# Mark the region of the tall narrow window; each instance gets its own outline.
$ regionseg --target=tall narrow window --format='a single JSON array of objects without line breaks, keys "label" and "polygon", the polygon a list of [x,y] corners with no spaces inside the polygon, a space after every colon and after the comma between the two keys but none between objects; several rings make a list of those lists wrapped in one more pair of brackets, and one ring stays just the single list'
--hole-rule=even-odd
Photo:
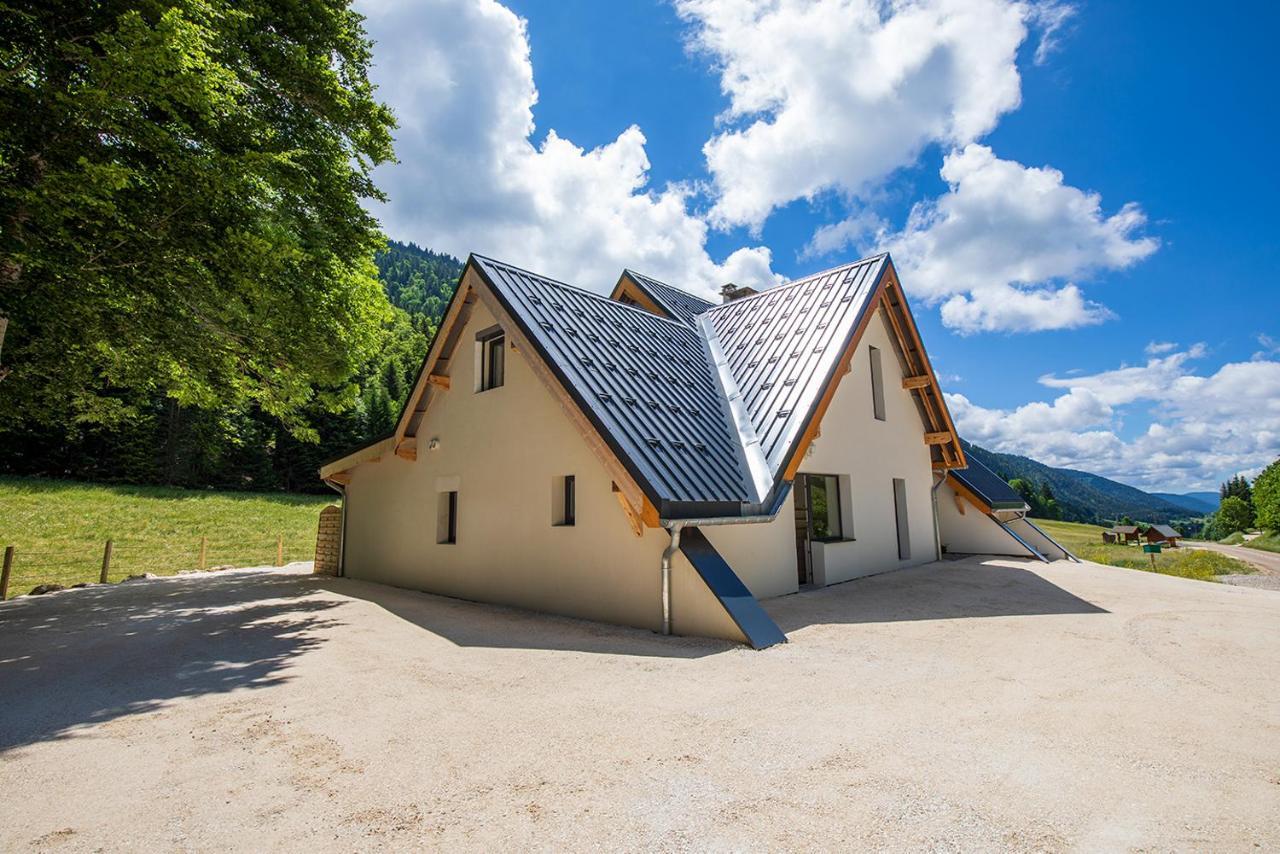
[{"label": "tall narrow window", "polygon": [[552,501],[552,524],[556,526],[574,526],[576,522],[576,480],[574,475],[568,475],[561,477],[553,478]]},{"label": "tall narrow window", "polygon": [[477,378],[476,391],[483,391],[499,387],[504,384],[505,364],[505,336],[500,327],[494,326],[477,334]]},{"label": "tall narrow window", "polygon": [[893,478],[893,493],[897,531],[899,559],[906,560],[911,558],[910,539],[905,480],[900,478]]},{"label": "tall narrow window", "polygon": [[838,477],[831,475],[811,475],[805,475],[805,483],[807,490],[811,532],[812,539],[822,541],[838,540],[843,539],[842,511]]},{"label": "tall narrow window", "polygon": [[881,351],[875,347],[869,347],[870,366],[873,409],[875,420],[885,421],[885,406],[882,367],[881,360]]},{"label": "tall narrow window", "polygon": [[438,492],[437,509],[437,544],[455,544],[457,540],[457,523],[458,495],[457,491]]},{"label": "tall narrow window", "polygon": [[564,478],[563,493],[563,503],[562,510],[563,520],[562,524],[569,526],[574,525],[576,520],[576,483],[575,476],[569,475]]}]

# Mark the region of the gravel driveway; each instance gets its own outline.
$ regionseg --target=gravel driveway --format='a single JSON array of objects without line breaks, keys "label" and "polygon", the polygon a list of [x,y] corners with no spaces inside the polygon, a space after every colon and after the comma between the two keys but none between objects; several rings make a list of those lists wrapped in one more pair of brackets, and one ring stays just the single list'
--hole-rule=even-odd
[{"label": "gravel driveway", "polygon": [[489,850],[708,849],[1277,849],[1280,840],[1280,594],[1092,565],[967,559],[870,578],[766,602],[791,641],[763,652],[462,602],[355,581],[316,578],[299,568],[168,578],[19,599],[0,608],[0,850],[370,851],[397,848]]}]

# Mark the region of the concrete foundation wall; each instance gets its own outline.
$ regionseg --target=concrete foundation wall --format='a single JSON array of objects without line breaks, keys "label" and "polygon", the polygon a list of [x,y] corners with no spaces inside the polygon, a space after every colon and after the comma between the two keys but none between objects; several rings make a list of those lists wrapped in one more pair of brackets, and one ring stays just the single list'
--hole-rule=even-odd
[{"label": "concrete foundation wall", "polygon": [[[612,480],[552,395],[508,341],[504,386],[476,394],[472,353],[475,333],[496,323],[482,303],[476,305],[452,360],[451,389],[436,396],[418,431],[418,460],[410,461],[389,455],[354,468],[349,486],[345,569],[348,576],[457,597],[657,630],[661,628],[660,557],[670,538],[663,529],[649,529],[636,538],[611,488]],[[744,640],[738,628],[687,562],[678,558],[673,569],[673,629],[676,633]],[[554,526],[556,481],[568,474],[576,477],[576,525]],[[438,504],[449,489],[458,491],[457,543],[437,544]],[[438,450],[427,450],[431,439],[439,440]]]}]

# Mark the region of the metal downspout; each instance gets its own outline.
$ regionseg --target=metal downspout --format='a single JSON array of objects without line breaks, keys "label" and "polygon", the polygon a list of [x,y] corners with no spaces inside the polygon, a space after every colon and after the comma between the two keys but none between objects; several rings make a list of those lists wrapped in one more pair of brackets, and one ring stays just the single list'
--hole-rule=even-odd
[{"label": "metal downspout", "polygon": [[340,506],[341,510],[340,521],[339,549],[337,569],[337,577],[345,577],[345,541],[347,510],[347,499],[345,487],[328,480],[323,481],[338,493],[341,499]]},{"label": "metal downspout", "polygon": [[662,623],[664,635],[670,635],[671,631],[671,561],[678,550],[683,522],[674,522],[669,526],[670,538],[670,544],[663,550],[661,566],[662,604]]},{"label": "metal downspout", "polygon": [[935,560],[940,561],[942,557],[939,522],[938,517],[937,492],[940,486],[945,482],[947,474],[947,470],[942,470],[939,474],[939,479],[931,488],[931,496],[934,534],[935,538]]},{"label": "metal downspout", "polygon": [[661,525],[669,530],[671,538],[670,543],[663,551],[661,563],[662,607],[663,635],[671,635],[671,562],[679,548],[681,531],[685,526],[698,527],[768,523],[775,519],[779,511],[775,510],[772,514],[755,516],[719,517],[670,520],[661,520]]}]

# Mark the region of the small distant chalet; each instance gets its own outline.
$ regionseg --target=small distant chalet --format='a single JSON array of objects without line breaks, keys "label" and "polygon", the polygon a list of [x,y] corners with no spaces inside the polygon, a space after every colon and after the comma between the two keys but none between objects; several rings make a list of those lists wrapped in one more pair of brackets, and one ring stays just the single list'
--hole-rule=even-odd
[{"label": "small distant chalet", "polygon": [[627,269],[607,298],[495,260],[471,255],[393,434],[323,465],[320,476],[344,494],[340,574],[447,595],[686,635],[721,637],[763,648],[786,638],[757,600],[936,560],[944,549],[1057,557],[1060,552],[1025,519],[1026,507],[998,477],[967,460],[889,255],[878,255],[755,293],[735,286],[720,305]]},{"label": "small distant chalet", "polygon": [[1149,543],[1166,543],[1172,547],[1176,547],[1179,539],[1183,536],[1177,530],[1167,525],[1152,525],[1145,531],[1145,537]]},{"label": "small distant chalet", "polygon": [[1117,525],[1112,528],[1111,532],[1116,535],[1117,541],[1125,543],[1140,542],[1141,536],[1141,532],[1137,526],[1125,526]]}]

